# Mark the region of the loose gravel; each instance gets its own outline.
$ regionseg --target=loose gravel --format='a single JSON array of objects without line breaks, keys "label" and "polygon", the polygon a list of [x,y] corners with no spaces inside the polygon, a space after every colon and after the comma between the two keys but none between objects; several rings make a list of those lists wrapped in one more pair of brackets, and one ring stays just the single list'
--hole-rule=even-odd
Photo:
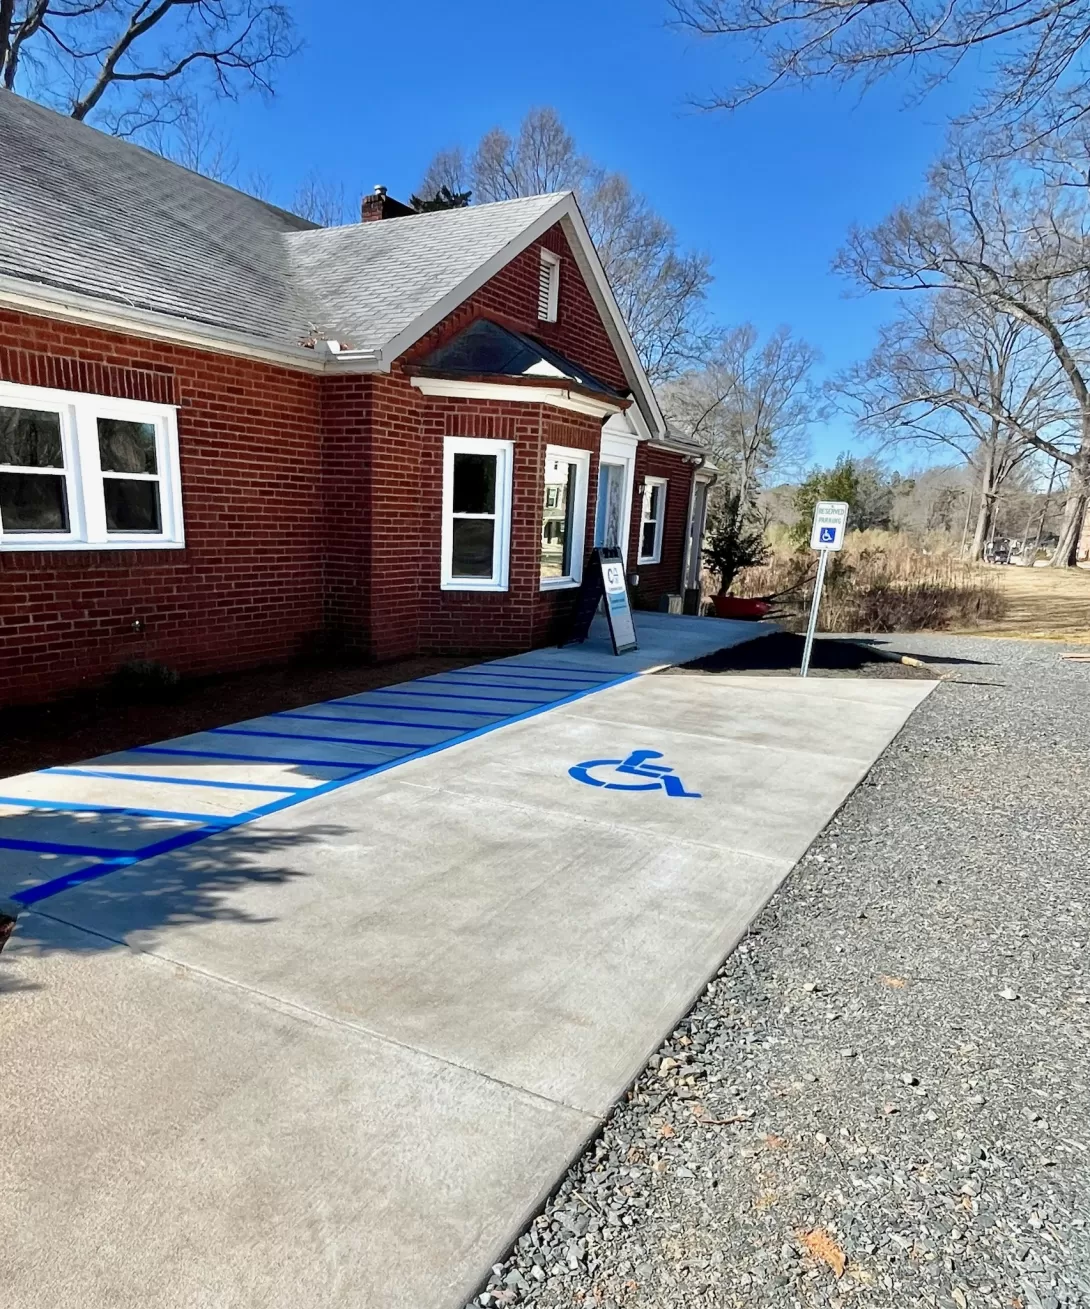
[{"label": "loose gravel", "polygon": [[954,665],[806,856],[533,1222],[472,1304],[604,1309],[688,1309],[692,1306],[941,1306],[945,1309],[1082,1309],[1090,1304],[1090,987],[1087,975],[1090,892],[1090,665],[1062,663],[1053,644],[938,637],[891,638],[899,652],[980,662]]}]

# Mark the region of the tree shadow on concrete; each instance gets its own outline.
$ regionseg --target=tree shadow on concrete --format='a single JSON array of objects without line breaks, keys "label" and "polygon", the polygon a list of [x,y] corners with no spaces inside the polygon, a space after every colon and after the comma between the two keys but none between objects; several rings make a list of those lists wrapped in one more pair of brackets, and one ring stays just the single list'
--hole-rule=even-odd
[{"label": "tree shadow on concrete", "polygon": [[[153,947],[159,933],[181,926],[205,922],[229,922],[257,928],[280,917],[252,912],[237,903],[237,892],[246,887],[286,885],[311,876],[297,866],[297,856],[345,833],[339,825],[316,824],[289,829],[245,825],[210,835],[190,845],[122,867],[110,867],[106,860],[0,849],[0,860],[8,864],[0,889],[0,912],[18,915],[0,962],[0,995],[22,983],[6,966],[21,956],[57,953],[82,953],[117,950],[133,939],[141,949]],[[163,822],[133,815],[93,814],[41,810],[19,818],[19,841],[93,846],[105,849],[152,845],[163,839]],[[52,879],[71,874],[75,884],[34,900],[35,890]],[[0,835],[7,836],[12,823],[0,820]],[[22,891],[32,903],[17,901]],[[78,881],[82,871],[89,880]]]}]

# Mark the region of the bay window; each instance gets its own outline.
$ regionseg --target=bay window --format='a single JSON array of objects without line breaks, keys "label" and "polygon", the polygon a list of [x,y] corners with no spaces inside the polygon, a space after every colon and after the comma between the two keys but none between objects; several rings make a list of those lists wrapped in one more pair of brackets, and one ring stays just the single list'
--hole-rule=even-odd
[{"label": "bay window", "polygon": [[579,585],[582,579],[582,573],[590,452],[548,445],[545,458],[540,553],[540,583],[542,589],[557,589]]},{"label": "bay window", "polygon": [[450,437],[444,441],[444,464],[441,587],[450,590],[505,591],[508,586],[513,445],[511,441]]},{"label": "bay window", "polygon": [[20,550],[171,547],[183,544],[175,407],[0,382],[0,551]]}]

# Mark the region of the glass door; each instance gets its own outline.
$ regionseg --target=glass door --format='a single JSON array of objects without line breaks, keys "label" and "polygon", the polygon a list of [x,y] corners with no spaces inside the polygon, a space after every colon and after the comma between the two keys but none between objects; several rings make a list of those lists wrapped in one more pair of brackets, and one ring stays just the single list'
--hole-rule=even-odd
[{"label": "glass door", "polygon": [[600,462],[594,538],[594,546],[621,546],[623,537],[624,491],[626,469],[624,464],[604,461]]}]

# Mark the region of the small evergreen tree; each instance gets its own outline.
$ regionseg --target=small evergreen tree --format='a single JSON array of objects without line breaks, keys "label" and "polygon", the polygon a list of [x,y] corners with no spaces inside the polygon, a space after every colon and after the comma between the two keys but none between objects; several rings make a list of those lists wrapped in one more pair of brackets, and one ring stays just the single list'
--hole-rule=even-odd
[{"label": "small evergreen tree", "polygon": [[832,469],[814,469],[798,488],[793,497],[793,508],[799,516],[791,529],[791,538],[799,546],[805,545],[810,539],[814,509],[818,501],[826,500],[846,502],[849,506],[849,527],[854,527],[861,494],[861,482],[855,463],[850,456],[841,455]]},{"label": "small evergreen tree", "polygon": [[410,205],[418,213],[423,213],[462,208],[469,206],[472,191],[461,192],[453,191],[446,185],[442,185],[430,199],[412,195],[410,199]]},{"label": "small evergreen tree", "polygon": [[708,529],[702,553],[706,566],[717,576],[717,595],[726,594],[738,573],[744,568],[758,565],[764,562],[768,553],[762,525],[758,520],[752,505],[744,501],[741,492],[728,490],[719,506],[710,512]]}]

